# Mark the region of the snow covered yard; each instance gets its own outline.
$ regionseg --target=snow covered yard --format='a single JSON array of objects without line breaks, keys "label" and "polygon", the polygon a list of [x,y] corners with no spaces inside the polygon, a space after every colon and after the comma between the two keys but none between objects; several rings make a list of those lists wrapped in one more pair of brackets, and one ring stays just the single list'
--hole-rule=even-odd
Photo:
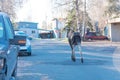
[{"label": "snow covered yard", "polygon": [[[60,42],[62,41],[50,40],[35,40],[37,41],[33,41],[32,52],[32,56],[25,56],[19,57],[18,70],[18,80],[120,80],[120,71],[118,67],[119,65],[120,59],[119,61],[119,56],[114,52],[116,48],[115,46],[97,46],[83,45],[83,53],[84,61],[83,65],[80,61],[80,56],[78,51],[76,52],[77,60],[76,62],[72,62],[71,57],[71,50],[68,44],[64,43]],[[114,53],[116,54],[113,54]]]}]

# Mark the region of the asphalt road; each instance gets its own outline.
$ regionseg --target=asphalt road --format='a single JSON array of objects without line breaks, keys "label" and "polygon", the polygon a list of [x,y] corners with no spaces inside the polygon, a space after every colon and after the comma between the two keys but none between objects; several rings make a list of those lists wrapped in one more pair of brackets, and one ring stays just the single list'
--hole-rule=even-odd
[{"label": "asphalt road", "polygon": [[[120,73],[116,68],[114,64],[115,63],[117,62],[118,63],[118,60],[116,61],[114,56],[113,55],[117,45],[109,44],[107,42],[103,43],[99,42],[93,43],[95,42],[88,43],[90,42],[82,43],[82,48],[84,60],[84,61],[83,65],[80,61],[80,57],[79,52],[76,47],[76,55],[77,59],[76,62],[72,62],[71,57],[71,51],[70,46],[66,43],[60,42],[62,41],[55,40],[49,39],[51,40],[43,40],[38,39],[31,41],[32,45],[32,56],[23,56],[19,57],[18,62],[18,72],[17,77],[18,75],[18,80],[120,80]],[[118,65],[120,64],[116,64]]]}]

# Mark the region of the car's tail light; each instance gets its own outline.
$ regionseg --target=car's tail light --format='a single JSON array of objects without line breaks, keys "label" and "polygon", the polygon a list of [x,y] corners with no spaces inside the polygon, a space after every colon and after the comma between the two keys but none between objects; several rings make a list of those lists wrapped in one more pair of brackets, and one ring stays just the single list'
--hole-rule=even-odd
[{"label": "car's tail light", "polygon": [[3,69],[4,65],[4,60],[5,62],[4,58],[0,58],[0,70]]},{"label": "car's tail light", "polygon": [[4,67],[5,61],[5,56],[6,58],[5,53],[5,51],[0,50],[0,69],[1,71]]},{"label": "car's tail light", "polygon": [[[5,68],[6,70],[5,63],[6,62],[5,58],[0,57],[0,74],[5,73]],[[0,80],[1,80],[1,79],[0,78]]]}]

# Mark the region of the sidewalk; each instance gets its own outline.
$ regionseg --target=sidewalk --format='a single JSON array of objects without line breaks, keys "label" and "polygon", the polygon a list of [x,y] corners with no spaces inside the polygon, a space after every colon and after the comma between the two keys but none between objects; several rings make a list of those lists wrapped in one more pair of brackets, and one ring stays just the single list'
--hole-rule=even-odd
[{"label": "sidewalk", "polygon": [[82,45],[95,46],[113,46],[120,47],[120,42],[116,42],[106,41],[88,41],[86,42],[82,42]]},{"label": "sidewalk", "polygon": [[113,54],[113,63],[116,69],[116,70],[120,72],[120,46],[118,46],[115,50]]}]

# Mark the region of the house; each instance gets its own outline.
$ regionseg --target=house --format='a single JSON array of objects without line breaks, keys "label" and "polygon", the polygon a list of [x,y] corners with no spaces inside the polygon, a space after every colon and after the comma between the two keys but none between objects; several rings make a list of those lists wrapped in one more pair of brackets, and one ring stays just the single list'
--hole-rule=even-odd
[{"label": "house", "polygon": [[117,19],[113,19],[108,22],[111,24],[110,29],[110,33],[111,41],[114,42],[120,42],[120,36],[119,38],[120,34],[120,18],[115,18]]},{"label": "house", "polygon": [[65,20],[62,18],[56,19],[58,18],[54,18],[52,22],[52,28],[54,31],[56,39],[57,38],[64,38],[65,36],[65,32],[62,32],[62,30],[65,26]]},{"label": "house", "polygon": [[25,32],[30,36],[36,38],[38,38],[39,34],[37,26],[38,26],[38,23],[32,22],[26,22],[22,21],[24,22],[19,22],[17,23],[18,29],[24,31]]}]

